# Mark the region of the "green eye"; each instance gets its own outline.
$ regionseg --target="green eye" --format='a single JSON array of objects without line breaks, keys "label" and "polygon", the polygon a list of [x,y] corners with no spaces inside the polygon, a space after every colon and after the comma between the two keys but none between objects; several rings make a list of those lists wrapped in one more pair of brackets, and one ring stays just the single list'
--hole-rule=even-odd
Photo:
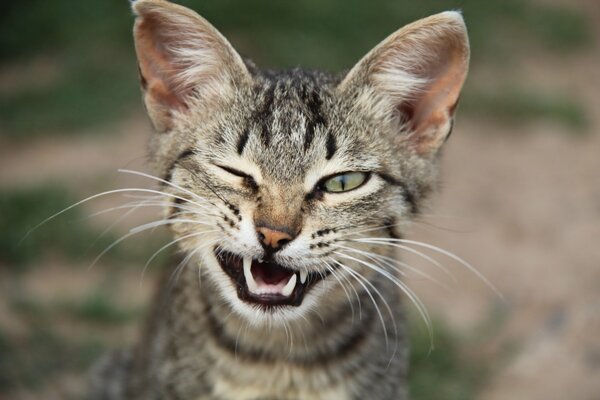
[{"label": "green eye", "polygon": [[324,181],[322,187],[327,192],[332,192],[336,193],[349,191],[357,188],[363,184],[368,179],[368,174],[363,172],[349,172],[334,176]]}]

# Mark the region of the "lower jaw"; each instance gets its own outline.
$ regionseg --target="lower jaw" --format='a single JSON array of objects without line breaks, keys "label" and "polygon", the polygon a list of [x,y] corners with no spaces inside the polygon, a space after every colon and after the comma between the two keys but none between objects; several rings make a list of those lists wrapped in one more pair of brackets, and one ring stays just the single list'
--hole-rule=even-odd
[{"label": "lower jaw", "polygon": [[[249,359],[272,363],[288,363],[297,364],[304,368],[308,366],[323,367],[327,365],[338,356],[362,341],[366,336],[378,331],[381,335],[381,342],[384,342],[384,337],[377,319],[377,313],[367,304],[361,310],[356,302],[350,304],[342,293],[335,292],[335,300],[329,302],[327,308],[310,313],[312,306],[299,309],[291,307],[263,307],[240,300],[234,297],[230,301],[209,307],[209,317],[212,321],[210,325],[217,328],[213,330],[214,338],[222,347],[226,348],[240,360]],[[220,290],[218,286],[210,290]]]},{"label": "lower jaw", "polygon": [[[321,275],[313,273],[303,277],[306,280],[296,279],[296,285],[289,296],[285,296],[278,293],[257,295],[249,290],[244,273],[241,257],[228,253],[224,254],[215,254],[217,261],[223,271],[231,280],[235,288],[238,299],[246,305],[265,312],[272,313],[294,307],[298,307],[302,305],[305,296],[313,287],[318,282],[327,277],[329,273]],[[273,267],[274,263],[266,263],[274,268],[280,268],[294,274],[299,274],[299,272],[290,271],[283,267]],[[253,269],[255,264],[264,264],[262,262],[252,261]]]},{"label": "lower jaw", "polygon": [[298,295],[295,291],[290,297],[285,297],[277,295],[271,296],[257,296],[251,293],[246,289],[238,287],[237,293],[238,299],[248,305],[266,312],[274,312],[289,307],[299,307],[302,303],[304,299],[304,293]]}]

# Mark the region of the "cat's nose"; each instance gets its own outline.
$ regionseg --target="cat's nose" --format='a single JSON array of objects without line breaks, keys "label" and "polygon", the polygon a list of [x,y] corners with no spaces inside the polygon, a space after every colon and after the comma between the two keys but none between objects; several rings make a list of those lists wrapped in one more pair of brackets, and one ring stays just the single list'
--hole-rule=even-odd
[{"label": "cat's nose", "polygon": [[278,230],[269,228],[264,226],[262,227],[257,227],[256,229],[258,236],[259,240],[265,248],[271,251],[276,251],[292,240],[293,240],[293,236],[289,233],[282,230]]}]

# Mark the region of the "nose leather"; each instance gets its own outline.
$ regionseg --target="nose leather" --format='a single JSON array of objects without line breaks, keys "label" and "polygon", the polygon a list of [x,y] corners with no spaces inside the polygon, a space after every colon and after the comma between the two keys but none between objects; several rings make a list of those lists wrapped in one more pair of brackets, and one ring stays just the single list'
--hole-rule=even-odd
[{"label": "nose leather", "polygon": [[294,238],[288,233],[283,231],[277,230],[272,229],[267,227],[257,227],[256,230],[258,234],[260,240],[264,246],[269,247],[273,249],[278,249],[286,243],[292,240]]}]

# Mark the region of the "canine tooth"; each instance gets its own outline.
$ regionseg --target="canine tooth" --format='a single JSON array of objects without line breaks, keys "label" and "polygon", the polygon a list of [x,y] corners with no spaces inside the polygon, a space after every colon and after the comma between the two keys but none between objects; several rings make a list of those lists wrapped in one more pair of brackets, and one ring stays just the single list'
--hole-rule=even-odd
[{"label": "canine tooth", "polygon": [[244,257],[243,260],[243,266],[244,274],[246,281],[246,283],[250,292],[256,292],[258,288],[258,286],[252,274],[251,269],[252,261],[252,257]]},{"label": "canine tooth", "polygon": [[281,293],[285,296],[288,297],[291,295],[295,287],[297,280],[297,275],[293,274],[284,288],[283,288]]},{"label": "canine tooth", "polygon": [[300,273],[300,280],[303,285],[305,283],[307,279],[308,273],[306,270],[301,270]]}]

